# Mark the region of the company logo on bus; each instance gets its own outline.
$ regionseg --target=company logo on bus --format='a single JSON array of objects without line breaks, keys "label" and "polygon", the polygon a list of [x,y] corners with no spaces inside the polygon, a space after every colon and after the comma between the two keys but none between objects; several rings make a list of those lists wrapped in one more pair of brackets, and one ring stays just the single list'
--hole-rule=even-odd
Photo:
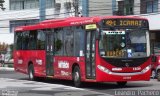
[{"label": "company logo on bus", "polygon": [[58,61],[58,68],[69,68],[69,62],[65,61]]}]

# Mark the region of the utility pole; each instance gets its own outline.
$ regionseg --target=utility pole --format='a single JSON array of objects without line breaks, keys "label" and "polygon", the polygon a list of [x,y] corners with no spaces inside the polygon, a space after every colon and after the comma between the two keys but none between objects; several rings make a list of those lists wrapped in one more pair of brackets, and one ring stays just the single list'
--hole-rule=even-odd
[{"label": "utility pole", "polygon": [[82,0],[82,15],[88,17],[89,15],[89,10],[88,12],[89,8],[89,0]]},{"label": "utility pole", "polygon": [[3,11],[7,8],[4,8],[3,4],[5,1],[4,0],[0,0],[0,7]]},{"label": "utility pole", "polygon": [[75,17],[78,17],[79,15],[79,0],[74,0],[73,3],[75,4],[73,4],[75,11]]},{"label": "utility pole", "polygon": [[116,0],[112,0],[112,15],[115,15],[116,7]]},{"label": "utility pole", "polygon": [[40,16],[38,17],[40,17],[40,21],[42,21],[46,19],[46,0],[39,0],[39,12]]}]

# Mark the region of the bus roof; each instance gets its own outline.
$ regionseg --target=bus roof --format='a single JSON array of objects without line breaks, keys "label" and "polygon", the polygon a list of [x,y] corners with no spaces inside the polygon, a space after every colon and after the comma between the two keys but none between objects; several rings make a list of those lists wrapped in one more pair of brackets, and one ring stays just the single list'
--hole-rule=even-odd
[{"label": "bus roof", "polygon": [[64,18],[56,19],[46,20],[34,25],[24,26],[17,27],[16,26],[15,31],[19,32],[23,31],[34,30],[43,29],[52,28],[56,28],[70,26],[83,25],[88,24],[92,24],[100,21],[104,19],[120,19],[124,18],[129,19],[142,19],[147,20],[147,19],[136,16],[97,16],[95,17],[74,17]]}]

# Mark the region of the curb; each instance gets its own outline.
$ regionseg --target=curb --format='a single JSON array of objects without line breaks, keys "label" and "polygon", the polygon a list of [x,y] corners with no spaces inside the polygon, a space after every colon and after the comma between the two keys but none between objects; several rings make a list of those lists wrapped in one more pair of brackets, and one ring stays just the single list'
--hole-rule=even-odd
[{"label": "curb", "polygon": [[4,67],[0,67],[0,71],[14,71],[14,68]]}]

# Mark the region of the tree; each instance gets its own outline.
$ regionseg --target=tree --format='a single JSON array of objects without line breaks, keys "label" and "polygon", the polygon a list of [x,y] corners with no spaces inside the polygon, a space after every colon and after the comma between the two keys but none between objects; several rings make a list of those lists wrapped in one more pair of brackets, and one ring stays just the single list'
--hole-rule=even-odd
[{"label": "tree", "polygon": [[6,10],[5,9],[3,5],[4,1],[5,2],[4,0],[0,0],[0,7],[2,10]]},{"label": "tree", "polygon": [[9,45],[3,42],[2,44],[0,41],[0,53],[6,53],[7,49]]}]

